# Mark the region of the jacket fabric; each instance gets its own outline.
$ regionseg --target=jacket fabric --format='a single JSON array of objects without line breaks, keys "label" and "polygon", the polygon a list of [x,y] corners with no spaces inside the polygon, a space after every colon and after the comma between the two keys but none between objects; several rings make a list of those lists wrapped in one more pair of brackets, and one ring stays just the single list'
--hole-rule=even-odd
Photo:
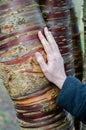
[{"label": "jacket fabric", "polygon": [[61,90],[60,91],[60,92],[57,98],[56,99],[56,104],[63,108],[69,112],[74,116],[85,124],[86,124],[86,85],[81,83],[77,78],[70,76],[68,76],[63,85]]}]

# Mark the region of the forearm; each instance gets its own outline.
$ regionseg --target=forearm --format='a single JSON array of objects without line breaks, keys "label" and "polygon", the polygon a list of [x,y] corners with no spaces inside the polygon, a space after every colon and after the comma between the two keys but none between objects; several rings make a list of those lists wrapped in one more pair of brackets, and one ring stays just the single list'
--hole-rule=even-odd
[{"label": "forearm", "polygon": [[65,109],[73,115],[84,123],[86,122],[86,85],[82,84],[79,80],[71,76],[67,77],[67,78],[64,83],[58,97],[57,96],[56,102],[59,106]]}]

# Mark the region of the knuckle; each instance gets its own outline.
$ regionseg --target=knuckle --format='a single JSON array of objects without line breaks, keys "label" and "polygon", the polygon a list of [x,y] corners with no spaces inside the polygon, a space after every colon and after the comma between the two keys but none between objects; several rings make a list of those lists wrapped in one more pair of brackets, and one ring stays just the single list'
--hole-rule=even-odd
[{"label": "knuckle", "polygon": [[47,71],[44,67],[43,71],[45,75],[47,72]]}]

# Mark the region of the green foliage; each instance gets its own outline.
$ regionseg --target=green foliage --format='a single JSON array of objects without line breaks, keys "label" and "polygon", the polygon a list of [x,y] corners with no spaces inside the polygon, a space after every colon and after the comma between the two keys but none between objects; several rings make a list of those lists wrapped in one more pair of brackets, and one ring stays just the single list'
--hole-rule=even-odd
[{"label": "green foliage", "polygon": [[2,111],[0,111],[0,124],[3,123],[1,124],[6,124],[10,123],[10,120],[6,117],[8,117],[8,112]]}]

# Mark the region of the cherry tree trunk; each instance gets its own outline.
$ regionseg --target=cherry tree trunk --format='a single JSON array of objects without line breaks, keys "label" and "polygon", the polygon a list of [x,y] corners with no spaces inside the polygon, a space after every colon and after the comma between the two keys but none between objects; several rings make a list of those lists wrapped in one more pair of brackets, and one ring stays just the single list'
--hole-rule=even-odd
[{"label": "cherry tree trunk", "polygon": [[70,11],[68,7],[69,7],[69,6],[66,0],[60,1],[62,0],[50,0],[52,1],[44,0],[41,1],[39,0],[40,7],[45,21],[47,25],[47,26],[52,33],[59,47],[61,53],[63,57],[65,66],[66,74],[69,75],[73,75],[75,74],[74,67],[74,61],[73,52],[72,37],[70,25]]},{"label": "cherry tree trunk", "polygon": [[61,52],[64,59],[66,73],[69,75],[69,74],[74,75],[74,66],[73,49],[71,40],[70,19],[70,15],[66,0],[60,1],[61,0],[53,1],[46,1],[46,9],[44,4],[45,11],[51,11],[50,15],[49,13],[46,14],[47,19],[44,20],[41,12],[39,8],[39,4],[36,1],[32,0],[1,0],[0,3],[0,76],[3,80],[6,88],[13,102],[15,109],[19,125],[21,130],[73,130],[73,121],[70,115],[62,109],[60,107],[56,106],[55,100],[59,93],[59,89],[53,84],[48,81],[45,77],[41,70],[41,69],[36,61],[34,54],[37,51],[41,52],[44,57],[46,62],[47,62],[47,60],[46,55],[40,42],[37,35],[38,30],[44,31],[43,30],[44,26],[48,25],[47,26],[51,31],[57,41],[58,44]]},{"label": "cherry tree trunk", "polygon": [[[81,43],[79,30],[78,27],[77,16],[76,18],[75,8],[72,0],[66,0],[67,4],[66,6],[63,1],[53,0],[54,1],[43,0],[41,1],[39,0],[39,3],[44,17],[47,25],[50,30],[54,36],[58,44],[63,57],[65,62],[65,67],[67,71],[66,70],[67,75],[74,75],[81,80],[82,80],[83,65],[82,65],[83,63]],[[76,130],[79,130],[80,128],[80,126],[79,121],[75,120],[75,126]],[[72,58],[71,55],[71,50],[74,56]],[[73,61],[74,62],[74,66],[73,67],[73,63],[72,65]],[[75,69],[75,72],[72,70]],[[57,5],[56,3],[57,1]],[[69,53],[70,51],[70,55]],[[65,59],[66,57],[66,61]]]}]

